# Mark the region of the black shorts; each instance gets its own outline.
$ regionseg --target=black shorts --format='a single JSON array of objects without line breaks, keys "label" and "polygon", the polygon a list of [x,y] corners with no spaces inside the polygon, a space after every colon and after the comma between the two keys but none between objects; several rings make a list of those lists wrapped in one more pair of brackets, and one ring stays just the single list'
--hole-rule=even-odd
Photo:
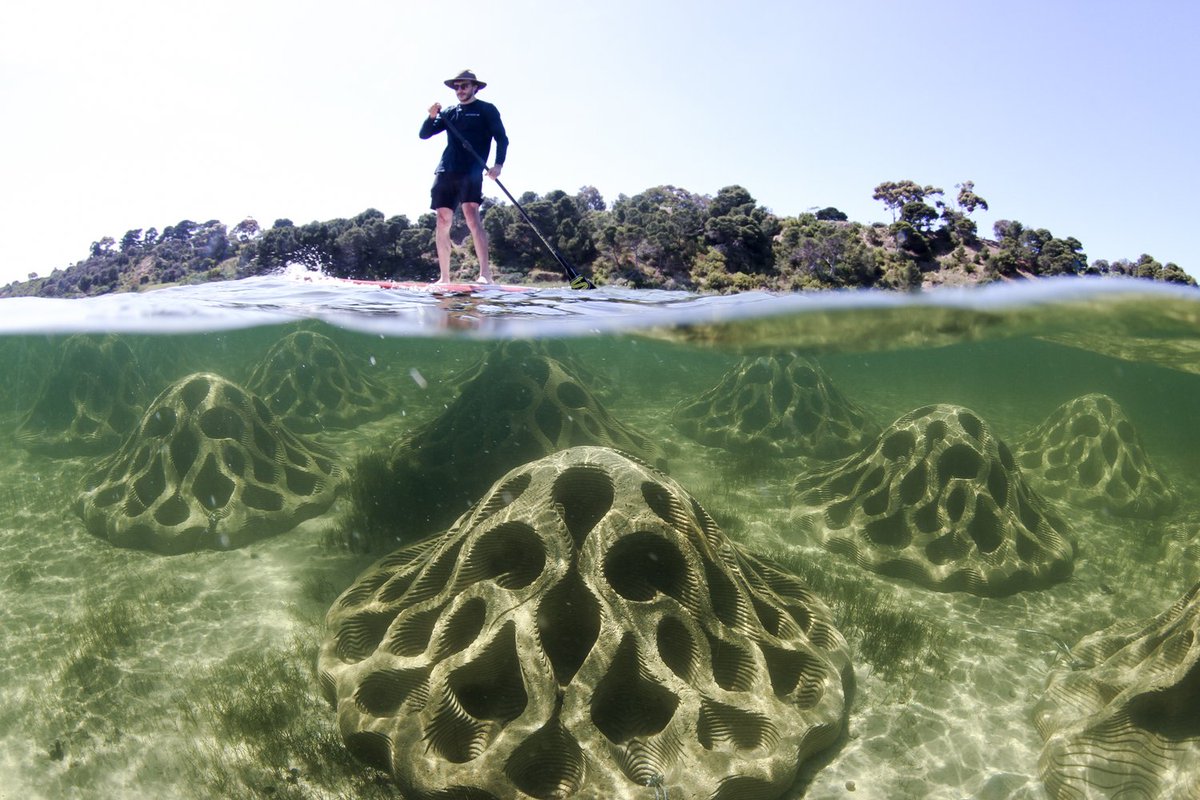
[{"label": "black shorts", "polygon": [[431,208],[435,210],[441,208],[455,209],[462,203],[482,203],[482,173],[463,173],[441,172],[436,174],[431,191]]}]

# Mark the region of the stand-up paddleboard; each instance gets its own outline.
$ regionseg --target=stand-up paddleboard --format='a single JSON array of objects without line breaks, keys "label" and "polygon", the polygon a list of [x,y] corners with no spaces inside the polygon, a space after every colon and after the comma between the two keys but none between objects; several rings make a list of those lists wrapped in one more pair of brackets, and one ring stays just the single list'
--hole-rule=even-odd
[{"label": "stand-up paddleboard", "polygon": [[338,278],[339,282],[384,289],[395,289],[438,294],[475,294],[495,292],[507,292],[511,293],[532,292],[537,289],[531,286],[507,284],[459,283],[434,283],[415,281],[372,280],[362,279]]}]

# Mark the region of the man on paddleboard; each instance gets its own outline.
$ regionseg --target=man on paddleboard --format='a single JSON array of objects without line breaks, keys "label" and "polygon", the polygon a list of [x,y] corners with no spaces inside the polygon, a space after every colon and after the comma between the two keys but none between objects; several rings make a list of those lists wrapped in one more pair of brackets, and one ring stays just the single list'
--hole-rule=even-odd
[{"label": "man on paddleboard", "polygon": [[[419,133],[421,139],[427,139],[450,128],[452,132],[435,171],[435,179],[431,192],[431,207],[436,213],[436,243],[440,272],[438,283],[450,283],[450,231],[455,208],[461,205],[466,223],[471,234],[480,269],[478,282],[492,283],[493,279],[488,257],[488,245],[479,210],[482,199],[482,177],[484,170],[493,181],[499,177],[507,153],[508,141],[498,110],[494,105],[478,99],[475,94],[487,85],[467,69],[444,83],[455,91],[459,104],[444,111],[440,103],[433,103]],[[497,145],[494,165],[487,169],[486,162],[493,139]]]}]

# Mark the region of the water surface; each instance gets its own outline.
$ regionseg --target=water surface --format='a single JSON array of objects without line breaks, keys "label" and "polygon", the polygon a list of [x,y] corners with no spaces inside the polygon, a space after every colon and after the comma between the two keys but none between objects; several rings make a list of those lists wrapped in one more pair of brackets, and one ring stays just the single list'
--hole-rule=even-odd
[{"label": "water surface", "polygon": [[[911,296],[873,293],[707,297],[672,292],[543,290],[528,296],[437,297],[275,277],[75,301],[0,300],[0,606],[0,798],[124,797],[395,797],[390,782],[347,756],[313,672],[325,613],[337,595],[383,552],[348,548],[338,539],[350,494],[291,530],[238,548],[171,555],[115,546],[88,531],[75,508],[88,476],[120,443],[88,453],[46,453],[17,436],[51,385],[72,340],[115,336],[132,353],[144,392],[141,407],[189,374],[210,373],[244,386],[273,345],[300,329],[329,337],[352,366],[389,391],[389,413],[350,427],[329,427],[301,434],[350,468],[359,454],[388,447],[442,415],[455,402],[461,377],[498,345],[521,338],[552,344],[614,418],[671,448],[668,472],[712,515],[731,539],[798,569],[830,605],[848,642],[857,681],[846,738],[807,769],[803,797],[1046,798],[1037,764],[1043,742],[1031,720],[1049,676],[1080,638],[1114,622],[1159,614],[1200,576],[1196,555],[1200,523],[1200,294],[1142,283],[1070,280]],[[814,459],[732,453],[682,435],[671,419],[675,406],[698,398],[749,359],[783,354],[813,359],[842,394],[884,427],[916,408],[946,403],[969,409],[1001,441],[1016,443],[1064,403],[1098,392],[1118,402],[1153,463],[1181,498],[1171,512],[1140,519],[1048,500],[1069,521],[1079,544],[1069,580],[996,598],[935,590],[863,570],[806,535],[795,484]]]}]

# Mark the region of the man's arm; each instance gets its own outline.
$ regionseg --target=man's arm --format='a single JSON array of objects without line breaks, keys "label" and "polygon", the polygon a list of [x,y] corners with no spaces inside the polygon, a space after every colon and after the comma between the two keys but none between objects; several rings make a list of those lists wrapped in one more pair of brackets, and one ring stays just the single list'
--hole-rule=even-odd
[{"label": "man's arm", "polygon": [[445,130],[445,124],[440,116],[441,106],[439,103],[435,103],[429,109],[428,116],[423,122],[419,134],[420,139],[427,139]]},{"label": "man's arm", "polygon": [[[495,140],[496,144],[495,168],[499,168],[505,163],[509,141],[498,110],[493,106],[489,121],[491,136]],[[499,173],[497,170],[497,175],[491,175],[494,179]]]}]

